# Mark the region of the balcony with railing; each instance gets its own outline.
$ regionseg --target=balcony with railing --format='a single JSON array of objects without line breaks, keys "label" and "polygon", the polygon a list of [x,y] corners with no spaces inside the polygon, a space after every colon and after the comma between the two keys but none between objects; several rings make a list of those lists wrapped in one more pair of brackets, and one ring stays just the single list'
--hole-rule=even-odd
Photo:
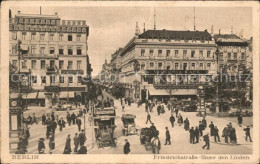
[{"label": "balcony with railing", "polygon": [[172,83],[174,82],[168,83],[170,82],[167,82],[163,83],[155,83],[153,84],[154,88],[159,89],[194,89],[198,88],[198,86],[202,85],[207,86],[205,85],[210,85],[210,83],[208,82],[188,82],[190,83],[184,82],[180,82]]},{"label": "balcony with railing", "polygon": [[56,74],[57,73],[57,69],[53,66],[49,66],[51,67],[46,67],[46,73],[47,75]]},{"label": "balcony with railing", "polygon": [[36,59],[34,58],[39,59],[39,58],[42,59],[58,59],[58,55],[56,54],[23,54],[23,58],[30,59]]}]

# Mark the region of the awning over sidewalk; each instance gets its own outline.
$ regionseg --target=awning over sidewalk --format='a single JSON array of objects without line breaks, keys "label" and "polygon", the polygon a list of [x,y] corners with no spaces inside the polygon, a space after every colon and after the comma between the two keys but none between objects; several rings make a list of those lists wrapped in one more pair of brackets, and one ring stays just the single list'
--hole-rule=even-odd
[{"label": "awning over sidewalk", "polygon": [[67,98],[68,94],[69,94],[69,98],[74,98],[74,92],[68,92],[70,93],[66,92],[60,92],[60,94],[59,98]]},{"label": "awning over sidewalk", "polygon": [[[172,91],[171,95],[197,95],[197,90],[195,89],[172,89]],[[152,96],[161,96],[159,95],[163,96],[166,95],[166,96],[170,95],[170,90],[168,89],[169,90],[165,89],[158,89],[150,88],[149,90],[149,94]]]},{"label": "awning over sidewalk", "polygon": [[36,91],[35,93],[31,93],[25,94],[22,96],[24,99],[36,99],[37,93]]},{"label": "awning over sidewalk", "polygon": [[37,98],[40,99],[45,99],[45,95],[44,92],[39,92]]}]

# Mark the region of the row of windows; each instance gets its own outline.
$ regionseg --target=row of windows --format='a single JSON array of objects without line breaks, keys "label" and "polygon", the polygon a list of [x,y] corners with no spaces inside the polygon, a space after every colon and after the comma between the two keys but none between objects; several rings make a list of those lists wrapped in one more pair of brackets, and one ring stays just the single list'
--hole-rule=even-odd
[{"label": "row of windows", "polygon": [[[59,81],[59,83],[64,83],[64,76],[50,76],[50,83],[53,84],[57,82],[58,79]],[[37,83],[37,76],[31,76],[31,82],[33,83]],[[67,76],[67,79],[68,83],[73,83],[73,76]],[[46,76],[42,76],[40,77],[41,83],[45,83],[46,85]],[[82,82],[82,78],[81,76],[77,76],[77,82],[80,83]]]},{"label": "row of windows", "polygon": [[[28,68],[28,64],[27,60],[23,60],[22,63],[22,68],[25,69],[30,69]],[[41,60],[40,63],[40,67],[41,69],[45,69],[47,65],[46,66],[46,62],[45,60]],[[31,69],[36,69],[37,60],[31,60]],[[73,61],[68,61],[67,69],[72,69],[73,67]],[[64,69],[64,62],[65,61],[61,60],[59,62],[59,69]],[[78,70],[82,69],[81,66],[82,68],[81,64],[82,66],[82,61],[77,61],[77,68]],[[55,67],[55,60],[50,60],[50,64],[48,65],[52,68]],[[17,62],[18,62],[17,60],[13,60],[12,62],[13,66],[17,67]]]},{"label": "row of windows", "polygon": [[[158,69],[162,69],[163,67],[163,63],[159,62],[158,64],[157,62],[157,67]],[[176,70],[180,69],[180,65],[179,63],[175,63],[174,66],[174,67]],[[155,66],[154,62],[150,62],[149,64],[149,68],[155,68]],[[196,63],[191,63],[190,65],[191,69],[195,69],[196,67]],[[186,70],[188,66],[188,63],[183,63],[183,70]],[[143,70],[145,69],[145,64],[143,63],[142,62],[140,66],[142,71]],[[199,68],[202,69],[204,68],[204,63],[199,63]],[[207,69],[210,69],[211,67],[211,63],[207,63]],[[170,69],[171,67],[171,66],[167,64],[166,69]]]},{"label": "row of windows", "polygon": [[[237,53],[233,53],[233,59],[238,59],[238,57]],[[232,57],[232,55],[230,51],[228,54],[228,59],[231,59]],[[245,59],[245,53],[241,53],[241,59]],[[223,58],[223,54],[221,57]]]},{"label": "row of windows", "polygon": [[[68,51],[68,55],[73,55],[73,51],[74,47],[72,46],[68,46],[67,53]],[[31,46],[30,49],[30,54],[37,54],[36,51],[36,46]],[[82,55],[82,47],[76,47],[76,55]],[[59,46],[59,53],[57,54],[61,55],[64,55],[64,46]],[[46,49],[46,47],[40,47],[40,49],[39,53],[42,54],[47,54]],[[12,54],[17,54],[17,47],[16,45],[12,45]],[[49,54],[54,54],[55,52],[55,47],[49,47]]]},{"label": "row of windows", "polygon": [[[171,50],[166,50],[166,57],[169,57],[171,54]],[[174,50],[174,54],[176,58],[179,54],[179,51],[181,50]],[[195,50],[192,50],[190,54],[190,57],[195,57]],[[162,57],[162,52],[163,52],[162,50],[158,50],[157,53],[158,56],[161,57]],[[141,56],[145,56],[145,49],[141,49]],[[154,50],[149,50],[149,55],[152,56],[154,55]],[[187,52],[188,52],[187,50],[183,50],[183,56],[186,57],[187,57]],[[203,51],[199,51],[199,57],[203,57],[204,53]],[[207,56],[208,58],[211,57],[211,55],[210,57],[211,51],[207,51]]]},{"label": "row of windows", "polygon": [[[40,33],[40,40],[45,41],[43,40],[54,41],[54,33],[50,33],[49,36],[49,38],[47,38],[47,37],[44,33]],[[58,40],[61,41],[73,41],[73,36],[74,35],[70,34],[67,36],[67,40],[65,40],[63,34],[59,34],[59,36]],[[36,40],[36,32],[32,32],[30,36],[30,40]],[[26,40],[27,32],[22,32],[21,40],[22,38],[22,40]],[[12,40],[17,40],[17,34],[18,33],[14,32],[12,34]],[[81,41],[81,36],[79,33],[76,37],[76,41]]]}]

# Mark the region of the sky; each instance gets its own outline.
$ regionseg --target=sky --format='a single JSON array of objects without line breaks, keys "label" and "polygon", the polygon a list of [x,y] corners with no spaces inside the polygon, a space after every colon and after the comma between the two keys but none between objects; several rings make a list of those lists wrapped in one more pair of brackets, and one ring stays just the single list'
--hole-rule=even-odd
[{"label": "sky", "polygon": [[[156,29],[158,30],[162,29],[171,30],[193,30],[194,22],[194,7],[162,7],[158,8],[146,7],[41,7],[42,14],[53,15],[57,12],[61,20],[86,20],[87,25],[89,26],[88,53],[93,70],[93,75],[97,75],[102,69],[102,65],[106,59],[110,61],[112,52],[113,53],[120,47],[124,47],[130,40],[135,35],[136,21],[142,34],[144,25],[146,30],[153,29],[154,23],[154,11],[156,14]],[[252,13],[251,8],[247,7],[195,7],[196,23],[196,30],[203,30],[207,29],[210,33],[212,24],[214,27],[214,33],[218,33],[220,28],[222,33],[231,33],[231,27],[233,24],[233,30],[235,34],[241,35],[246,38],[250,38],[252,35]],[[26,7],[11,7],[13,17],[19,10],[25,14],[39,14],[41,8],[36,6],[32,7]]]}]

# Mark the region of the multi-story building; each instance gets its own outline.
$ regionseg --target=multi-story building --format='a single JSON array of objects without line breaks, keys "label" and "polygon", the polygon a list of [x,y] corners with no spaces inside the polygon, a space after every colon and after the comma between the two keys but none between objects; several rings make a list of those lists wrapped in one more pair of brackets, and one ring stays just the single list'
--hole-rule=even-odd
[{"label": "multi-story building", "polygon": [[117,72],[119,69],[119,64],[120,60],[119,53],[122,49],[123,48],[120,48],[117,50],[112,54],[111,55],[111,59],[110,63],[112,70],[112,72]]},{"label": "multi-story building", "polygon": [[230,74],[236,75],[239,71],[239,69],[246,66],[247,57],[249,52],[248,45],[248,41],[243,39],[238,36],[234,34],[216,34],[218,35],[214,35],[214,38],[218,48],[220,50],[219,61],[219,67],[220,71],[224,69],[224,67],[226,71],[229,75]]},{"label": "multi-story building", "polygon": [[[141,34],[136,33],[136,34],[126,45],[120,52],[120,56],[121,60],[120,64],[121,74],[124,74],[120,80],[123,83],[127,83],[128,89],[126,96],[136,99],[143,99],[154,96],[161,97],[169,96],[182,97],[195,97],[197,94],[197,88],[199,84],[204,83],[213,75],[216,74],[216,63],[213,56],[214,56],[216,49],[216,45],[213,38],[207,31],[173,31],[163,29],[165,30],[151,30],[145,31]],[[140,82],[141,86],[135,86]]]},{"label": "multi-story building", "polygon": [[[28,76],[28,85],[30,85],[32,89],[31,93],[25,94],[22,98],[28,99],[27,103],[40,103],[38,102],[52,104],[52,100],[66,99],[71,100],[84,101],[84,93],[87,91],[86,84],[82,84],[82,79],[91,73],[91,69],[87,52],[88,48],[87,40],[89,33],[89,28],[86,24],[86,20],[61,20],[58,16],[58,14],[52,15],[23,14],[19,11],[12,19],[11,17],[9,21],[10,43],[10,55],[9,59],[11,64],[22,73],[25,72],[30,72],[30,76]],[[18,48],[18,41],[21,41],[20,52]],[[20,53],[20,59],[19,56],[19,51]]]}]

